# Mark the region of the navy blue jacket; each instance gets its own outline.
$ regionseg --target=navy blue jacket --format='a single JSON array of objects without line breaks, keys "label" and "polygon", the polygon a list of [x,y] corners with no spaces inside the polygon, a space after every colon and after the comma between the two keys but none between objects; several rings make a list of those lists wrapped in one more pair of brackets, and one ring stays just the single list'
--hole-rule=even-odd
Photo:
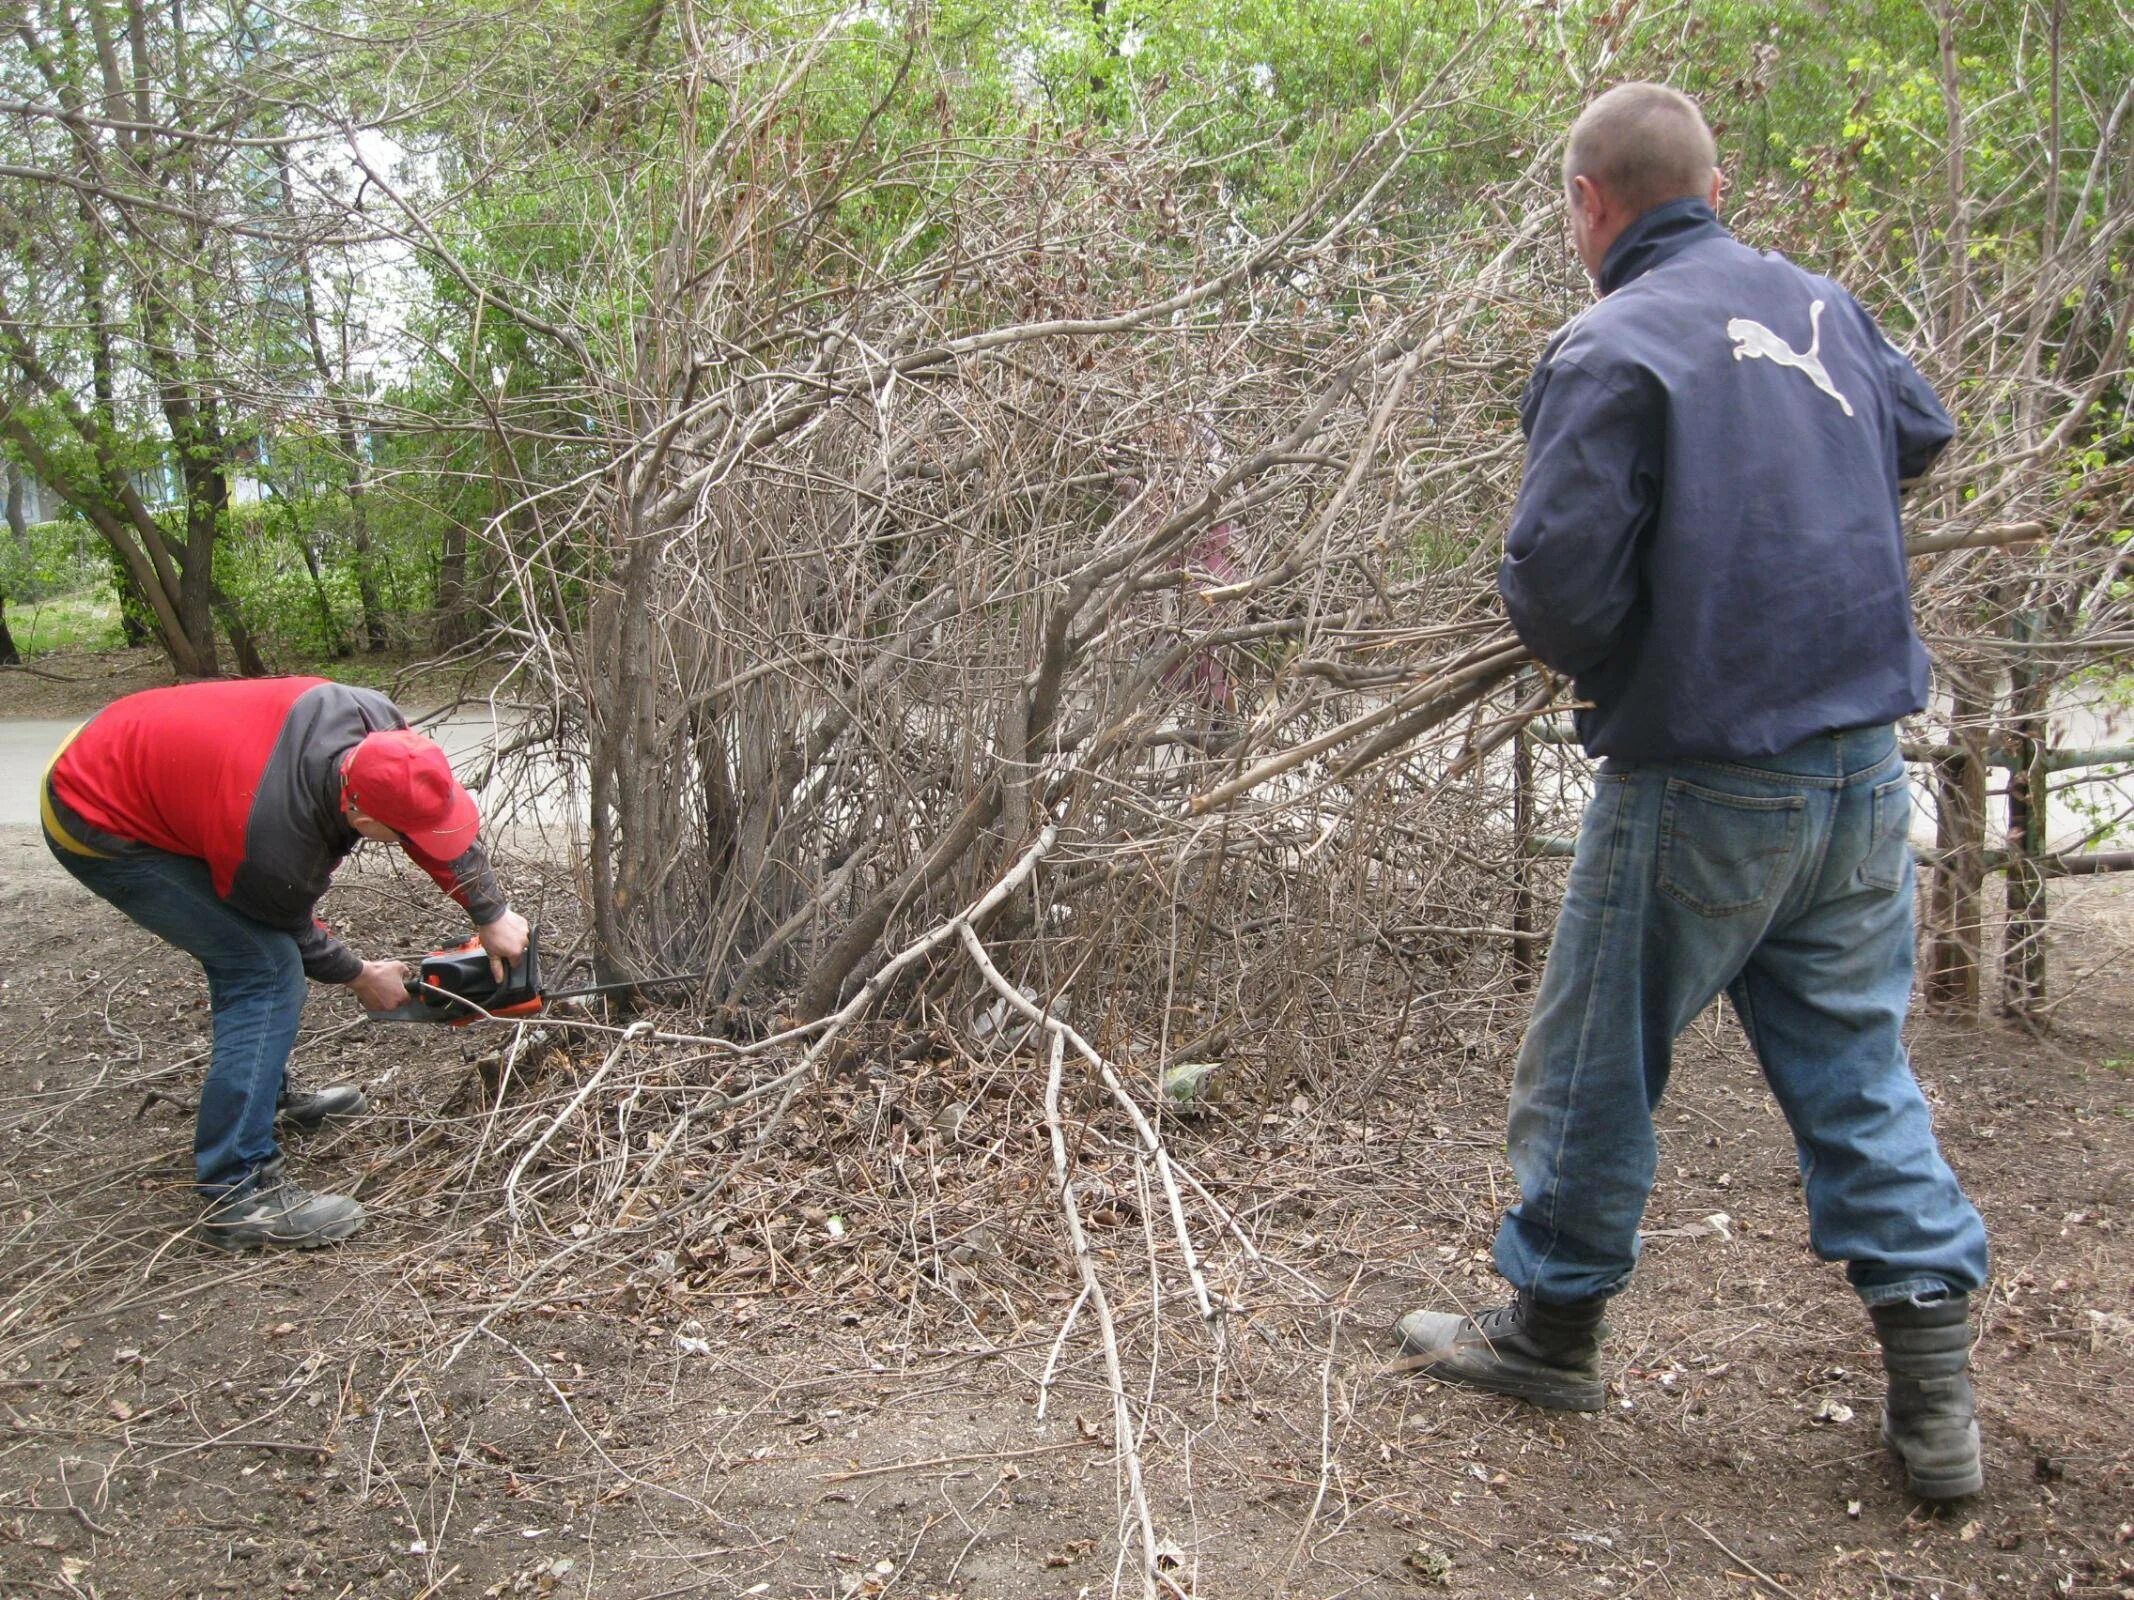
[{"label": "navy blue jacket", "polygon": [[1703,201],[1684,198],[1645,212],[1617,239],[1602,266],[1602,299],[1553,336],[1522,398],[1526,469],[1499,573],[1499,587],[1520,639],[1592,704],[1576,716],[1588,752],[1628,760],[1747,758],[1775,753],[1822,731],[1893,721],[1926,705],[1929,665],[1912,623],[1898,503],[1899,481],[1922,474],[1952,437],[1954,425],[1928,385],[1840,286],[1735,240]]}]

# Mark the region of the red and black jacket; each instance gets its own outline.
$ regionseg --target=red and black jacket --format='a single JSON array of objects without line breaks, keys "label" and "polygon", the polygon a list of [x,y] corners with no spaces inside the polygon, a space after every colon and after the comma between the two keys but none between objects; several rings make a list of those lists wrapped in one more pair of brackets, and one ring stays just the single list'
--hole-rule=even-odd
[{"label": "red and black jacket", "polygon": [[[409,726],[405,717],[385,695],[316,678],[295,677],[194,684],[137,693],[113,702],[77,733],[51,767],[46,794],[58,844],[107,857],[145,848],[204,860],[220,897],[234,909],[297,939],[306,975],[321,982],[347,983],[360,974],[361,960],[312,914],[334,871],[360,838],[341,811],[340,760],[369,732]],[[481,926],[509,909],[478,841],[451,862],[432,860],[403,840],[405,852]]]}]

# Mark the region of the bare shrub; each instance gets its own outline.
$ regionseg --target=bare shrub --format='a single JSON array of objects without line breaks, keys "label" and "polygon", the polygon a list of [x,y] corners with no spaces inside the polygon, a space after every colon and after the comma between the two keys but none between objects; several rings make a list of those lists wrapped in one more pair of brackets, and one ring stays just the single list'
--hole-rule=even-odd
[{"label": "bare shrub", "polygon": [[[629,1262],[631,1292],[781,1280],[801,1260],[818,1295],[895,1298],[940,1290],[967,1313],[1038,1317],[1064,1271],[1078,1287],[1052,1358],[1088,1308],[1152,1594],[1158,1543],[1140,1485],[1117,1309],[1192,1305],[1220,1361],[1226,1308],[1280,1267],[1171,1147],[1164,1120],[1186,1109],[1180,1072],[1218,1062],[1216,1093],[1243,1111],[1348,1114],[1401,1070],[1455,1071],[1515,1029],[1548,916],[1535,846],[1570,830],[1578,773],[1529,728],[1563,697],[1504,630],[1490,580],[1521,457],[1513,404],[1535,353],[1587,292],[1559,244],[1554,147],[1534,136],[1529,167],[1422,220],[1394,201],[1434,114],[1468,86],[1463,56],[1270,232],[1255,229],[1166,134],[852,148],[834,169],[784,163],[781,121],[813,93],[809,52],[735,71],[732,41],[692,38],[659,171],[571,189],[577,235],[600,244],[570,298],[482,276],[427,224],[407,236],[565,358],[544,414],[573,417],[575,470],[527,491],[494,526],[526,720],[516,750],[565,783],[600,978],[705,970],[692,1021],[557,1019],[554,1037],[598,1043],[548,1058],[521,1037],[493,1065],[490,1102],[449,1172],[402,1179],[479,1202],[508,1271],[463,1345],[590,1254]],[[1912,309],[1884,233],[1814,232],[1777,191],[1746,197],[1744,232],[1828,251],[1966,412],[1965,444],[1913,501],[1925,631],[1958,675],[2018,658],[1989,633],[2011,606],[2060,608],[2051,660],[2073,664],[2125,634],[2125,598],[2102,518],[2068,503],[2063,463],[2126,368],[2125,199],[2087,204],[2076,241],[1993,283],[1974,270]],[[1941,735],[1977,775],[1992,699],[1958,688]],[[1090,1228],[1139,1224],[1146,1272],[1099,1264]],[[825,225],[831,212],[868,206],[891,220],[866,234]],[[485,422],[507,441],[533,425],[502,409]],[[1124,1348],[1157,1361],[1153,1314]],[[856,1242],[836,1255],[790,1217]],[[1022,1226],[1041,1198],[1059,1231]]]}]

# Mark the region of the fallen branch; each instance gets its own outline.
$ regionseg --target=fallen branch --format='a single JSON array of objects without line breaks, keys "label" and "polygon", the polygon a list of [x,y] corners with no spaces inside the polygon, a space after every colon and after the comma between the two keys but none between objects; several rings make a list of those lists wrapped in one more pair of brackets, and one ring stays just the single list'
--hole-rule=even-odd
[{"label": "fallen branch", "polygon": [[1096,1268],[1075,1197],[1060,1107],[1065,1045],[1063,1033],[1056,1030],[1050,1034],[1045,1101],[1045,1114],[1052,1155],[1056,1190],[1083,1291],[1096,1315],[1114,1416],[1114,1442],[1126,1473],[1130,1502],[1141,1533],[1143,1552],[1140,1571],[1143,1600],[1155,1600],[1159,1545],[1144,1489],[1142,1465],[1125,1386],[1116,1330],[1109,1300]]},{"label": "fallen branch", "polygon": [[1025,1449],[942,1456],[915,1461],[899,1461],[826,1475],[822,1482],[837,1484],[886,1475],[970,1464],[1030,1459],[1077,1449],[1090,1448],[1106,1442],[1099,1437],[1073,1439]]}]

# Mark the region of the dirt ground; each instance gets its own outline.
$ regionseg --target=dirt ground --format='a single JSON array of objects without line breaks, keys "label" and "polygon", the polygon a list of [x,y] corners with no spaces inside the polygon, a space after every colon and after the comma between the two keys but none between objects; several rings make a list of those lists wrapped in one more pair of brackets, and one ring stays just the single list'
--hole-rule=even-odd
[{"label": "dirt ground", "polygon": [[56,654],[39,658],[28,664],[0,668],[0,716],[12,718],[86,717],[114,698],[143,689],[168,685],[173,681],[167,658],[158,650],[147,648]]},{"label": "dirt ground", "polygon": [[[1048,1371],[1075,1279],[1039,1204],[1030,1249],[1058,1253],[1057,1294],[993,1295],[950,1270],[896,1298],[871,1291],[825,1248],[752,1273],[630,1273],[592,1253],[527,1285],[496,1246],[498,1219],[422,1182],[483,1134],[472,1035],[362,1025],[341,995],[315,993],[293,1070],[306,1081],[362,1081],[374,1114],[295,1151],[308,1182],[366,1197],[371,1228],[330,1253],[225,1259],[188,1236],[189,1112],[207,1040],[203,990],[189,965],[72,885],[26,828],[0,840],[0,1596],[517,1596],[1024,1599],[1110,1595],[1128,1536],[1103,1362],[1085,1327]],[[1913,1043],[1948,1152],[1991,1226],[1997,1262],[1976,1357],[1989,1486],[1981,1499],[1937,1514],[1908,1499],[1876,1439],[1880,1373],[1865,1319],[1836,1271],[1809,1256],[1791,1145],[1732,1026],[1707,1018],[1683,1043],[1639,1281],[1612,1309],[1611,1409],[1596,1418],[1554,1416],[1382,1372],[1392,1318],[1423,1296],[1485,1305],[1499,1292],[1482,1251],[1508,1184],[1500,1130],[1516,1017],[1471,1052],[1409,1051],[1366,1118],[1226,1109],[1172,1134],[1177,1151],[1276,1265],[1210,1260],[1230,1307],[1219,1350],[1183,1300],[1120,1302],[1121,1338],[1158,1356],[1131,1368],[1151,1510],[1186,1596],[2134,1595],[2134,883],[2056,884],[2062,1004],[2048,1036],[1925,1021]],[[821,1141],[821,1205],[788,1218],[735,1216],[768,1239],[898,1207],[867,1188],[888,1165],[950,1197],[958,1164],[1048,1173],[1019,1089],[988,1126],[889,1146],[797,1117],[791,1139]],[[328,908],[362,948],[408,950],[445,931],[436,902],[361,862]],[[971,1259],[1022,1221],[973,1211],[938,1260]],[[0,716],[72,712],[27,695],[0,681]]]}]

